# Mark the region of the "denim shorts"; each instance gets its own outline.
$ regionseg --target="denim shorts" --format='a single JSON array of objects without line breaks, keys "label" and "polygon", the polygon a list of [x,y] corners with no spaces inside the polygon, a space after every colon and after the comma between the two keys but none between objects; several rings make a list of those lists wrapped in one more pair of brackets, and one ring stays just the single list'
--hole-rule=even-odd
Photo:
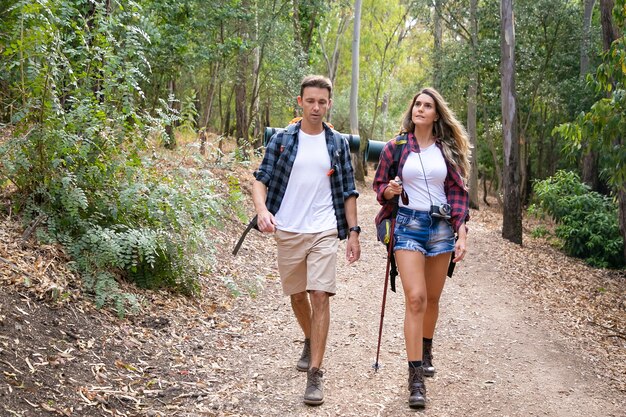
[{"label": "denim shorts", "polygon": [[404,207],[400,207],[397,214],[394,235],[394,251],[401,250],[418,251],[428,257],[446,253],[453,252],[455,243],[454,234],[452,227],[449,220],[431,216],[428,212],[412,210]]}]

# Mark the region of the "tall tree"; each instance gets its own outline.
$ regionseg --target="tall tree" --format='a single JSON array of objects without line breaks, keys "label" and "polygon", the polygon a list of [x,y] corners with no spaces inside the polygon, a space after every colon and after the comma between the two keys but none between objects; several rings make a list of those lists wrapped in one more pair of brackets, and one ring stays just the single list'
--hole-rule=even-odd
[{"label": "tall tree", "polygon": [[504,162],[504,177],[503,182],[504,196],[502,237],[518,244],[522,244],[522,203],[520,194],[519,145],[517,134],[517,116],[515,78],[515,41],[513,0],[501,0],[500,6],[501,24],[501,95]]},{"label": "tall tree", "polygon": [[[591,22],[595,0],[584,0],[583,31],[581,39],[580,64],[580,74],[581,78],[586,76],[589,70],[589,55],[591,31]],[[598,154],[590,149],[583,154],[582,171],[582,181],[594,190],[598,190]]]},{"label": "tall tree", "polygon": [[[350,10],[341,3],[335,3],[327,21],[325,26],[318,26],[318,35],[320,39],[320,46],[323,57],[326,64],[326,73],[332,84],[335,85],[339,63],[340,55],[340,41],[348,27],[349,20],[351,16]],[[327,114],[327,119],[330,123],[332,119],[332,107]],[[337,12],[339,16],[338,22],[333,13],[333,9]],[[331,43],[332,49],[326,46],[326,42]],[[334,32],[332,37],[330,32]]]},{"label": "tall tree", "polygon": [[350,130],[352,134],[359,134],[358,117],[358,110],[359,66],[359,62],[360,56],[359,52],[360,44],[361,8],[362,4],[362,0],[355,0],[355,5],[353,27],[352,54],[352,75],[350,95]]},{"label": "tall tree", "polygon": [[470,207],[474,209],[479,209],[478,178],[478,165],[477,161],[478,157],[477,152],[478,143],[477,138],[477,106],[478,84],[478,19],[477,14],[478,0],[470,0],[469,34],[470,38],[470,44],[472,52],[470,56],[471,68],[469,75],[469,80],[467,96],[467,127],[471,145],[473,150],[471,158],[471,170],[469,187]]},{"label": "tall tree", "polygon": [[433,19],[433,85],[436,90],[441,90],[442,55],[442,40],[443,32],[442,27],[443,27],[440,14],[441,6],[441,0],[434,0]]},{"label": "tall tree", "polygon": [[[250,52],[248,48],[250,35],[250,23],[242,18],[239,23],[239,33],[243,41],[237,61],[235,89],[235,106],[237,142],[240,150],[244,151],[244,156],[247,157],[246,148],[249,143],[249,121],[247,105],[247,84],[250,72]],[[250,0],[243,0],[242,3],[245,9],[250,9]]]},{"label": "tall tree", "polygon": [[593,9],[595,4],[595,0],[584,0],[583,25],[582,24],[583,29],[581,38],[580,49],[580,74],[582,78],[589,72],[589,58],[591,39],[591,24],[593,13]]}]

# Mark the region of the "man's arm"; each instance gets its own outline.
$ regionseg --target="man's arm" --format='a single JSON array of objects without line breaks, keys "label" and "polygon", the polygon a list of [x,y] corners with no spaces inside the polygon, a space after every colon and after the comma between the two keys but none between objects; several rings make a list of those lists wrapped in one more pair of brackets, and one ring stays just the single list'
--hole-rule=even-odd
[{"label": "man's arm", "polygon": [[252,194],[253,202],[257,216],[257,223],[258,227],[261,232],[275,232],[275,220],[273,215],[269,211],[266,206],[267,190],[267,186],[263,183],[255,179],[252,189]]},{"label": "man's arm", "polygon": [[[356,261],[360,258],[360,251],[359,233],[352,231],[349,234],[346,247],[346,259],[350,264]],[[357,196],[350,196],[345,201],[345,206],[346,218],[349,228],[353,227],[358,225],[357,208]]]}]

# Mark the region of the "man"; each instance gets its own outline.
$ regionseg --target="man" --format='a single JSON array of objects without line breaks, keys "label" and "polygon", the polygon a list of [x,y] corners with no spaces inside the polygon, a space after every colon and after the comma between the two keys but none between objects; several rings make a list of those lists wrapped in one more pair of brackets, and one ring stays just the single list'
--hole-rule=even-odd
[{"label": "man", "polygon": [[297,101],[303,112],[302,120],[273,136],[268,144],[264,158],[255,175],[256,180],[253,185],[253,197],[259,231],[274,234],[277,245],[278,266],[284,294],[290,296],[292,309],[305,337],[303,352],[297,366],[298,371],[307,371],[307,385],[303,401],[310,405],[318,405],[324,402],[321,366],[326,345],[330,319],[329,297],[336,293],[336,264],[338,239],[347,239],[346,258],[349,264],[360,258],[359,234],[361,229],[357,224],[356,191],[348,144],[339,134],[322,121],[332,103],[332,86],[330,80],[321,76],[308,76],[303,79]]}]

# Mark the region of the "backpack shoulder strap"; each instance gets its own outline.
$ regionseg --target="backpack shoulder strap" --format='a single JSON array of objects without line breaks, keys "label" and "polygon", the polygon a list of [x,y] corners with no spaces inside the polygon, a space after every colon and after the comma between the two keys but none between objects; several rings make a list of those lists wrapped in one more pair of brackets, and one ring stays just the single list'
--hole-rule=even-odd
[{"label": "backpack shoulder strap", "polygon": [[408,136],[405,134],[402,135],[395,138],[395,145],[393,157],[393,163],[391,167],[390,174],[390,178],[395,178],[398,172],[399,165],[399,161],[404,147],[408,141]]}]

